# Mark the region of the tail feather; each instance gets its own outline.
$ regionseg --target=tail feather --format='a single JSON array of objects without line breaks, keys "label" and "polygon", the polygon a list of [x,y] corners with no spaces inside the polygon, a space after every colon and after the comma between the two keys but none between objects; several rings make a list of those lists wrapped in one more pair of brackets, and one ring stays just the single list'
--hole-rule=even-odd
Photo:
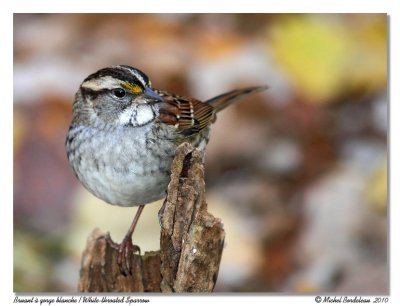
[{"label": "tail feather", "polygon": [[206,101],[204,102],[211,104],[217,112],[218,112],[237,100],[245,96],[263,91],[269,88],[268,86],[259,86],[255,87],[251,87],[240,89],[233,90],[229,92],[221,94]]}]

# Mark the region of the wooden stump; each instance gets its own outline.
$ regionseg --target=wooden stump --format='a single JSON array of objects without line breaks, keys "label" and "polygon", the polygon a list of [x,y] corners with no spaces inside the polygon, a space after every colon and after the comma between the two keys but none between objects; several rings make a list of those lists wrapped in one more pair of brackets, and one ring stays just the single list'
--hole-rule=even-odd
[{"label": "wooden stump", "polygon": [[207,204],[205,200],[205,193],[203,153],[195,149],[190,145],[184,142],[177,150],[176,155],[171,167],[171,179],[168,187],[167,196],[164,202],[160,241],[160,251],[152,252],[147,252],[142,256],[134,254],[132,258],[132,274],[127,276],[121,274],[117,262],[117,252],[110,237],[96,229],[88,238],[87,245],[82,257],[79,285],[79,291],[86,292],[212,292],[216,282],[225,238],[222,222],[207,212]]}]

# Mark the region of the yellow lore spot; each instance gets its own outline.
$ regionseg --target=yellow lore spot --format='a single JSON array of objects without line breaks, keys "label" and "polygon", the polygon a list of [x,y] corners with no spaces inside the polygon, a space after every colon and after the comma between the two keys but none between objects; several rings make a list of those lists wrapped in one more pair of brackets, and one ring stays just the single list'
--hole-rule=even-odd
[{"label": "yellow lore spot", "polygon": [[143,92],[143,89],[138,85],[127,82],[123,82],[125,83],[122,83],[122,87],[123,87],[128,90],[134,93],[139,93]]}]

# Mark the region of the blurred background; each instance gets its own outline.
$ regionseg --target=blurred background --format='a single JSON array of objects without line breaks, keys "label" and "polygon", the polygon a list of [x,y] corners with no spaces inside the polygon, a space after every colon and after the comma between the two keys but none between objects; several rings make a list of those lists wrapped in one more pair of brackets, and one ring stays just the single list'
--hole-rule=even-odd
[{"label": "blurred background", "polygon": [[[92,72],[109,65],[126,64],[142,69],[150,78],[154,87],[204,100],[229,90],[250,85],[269,84],[270,90],[245,99],[221,112],[213,129],[206,155],[206,185],[209,210],[225,222],[226,240],[216,292],[287,292],[294,293],[331,292],[388,294],[387,169],[388,98],[387,93],[387,16],[383,14],[25,14],[14,14],[14,291],[19,292],[72,292],[77,290],[81,255],[88,235],[96,227],[110,232],[113,239],[119,242],[127,230],[137,208],[114,207],[96,199],[79,184],[67,162],[64,143],[71,116],[74,95],[83,79]],[[157,214],[162,202],[146,206],[133,238],[143,251],[159,249],[159,227]]]}]

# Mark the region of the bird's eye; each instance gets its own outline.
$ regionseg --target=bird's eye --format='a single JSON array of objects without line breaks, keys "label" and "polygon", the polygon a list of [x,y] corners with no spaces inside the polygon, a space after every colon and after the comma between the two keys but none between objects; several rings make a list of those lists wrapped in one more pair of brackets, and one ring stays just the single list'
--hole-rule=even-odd
[{"label": "bird's eye", "polygon": [[118,98],[122,98],[126,95],[126,91],[122,88],[117,88],[113,90],[113,92],[114,96]]}]

